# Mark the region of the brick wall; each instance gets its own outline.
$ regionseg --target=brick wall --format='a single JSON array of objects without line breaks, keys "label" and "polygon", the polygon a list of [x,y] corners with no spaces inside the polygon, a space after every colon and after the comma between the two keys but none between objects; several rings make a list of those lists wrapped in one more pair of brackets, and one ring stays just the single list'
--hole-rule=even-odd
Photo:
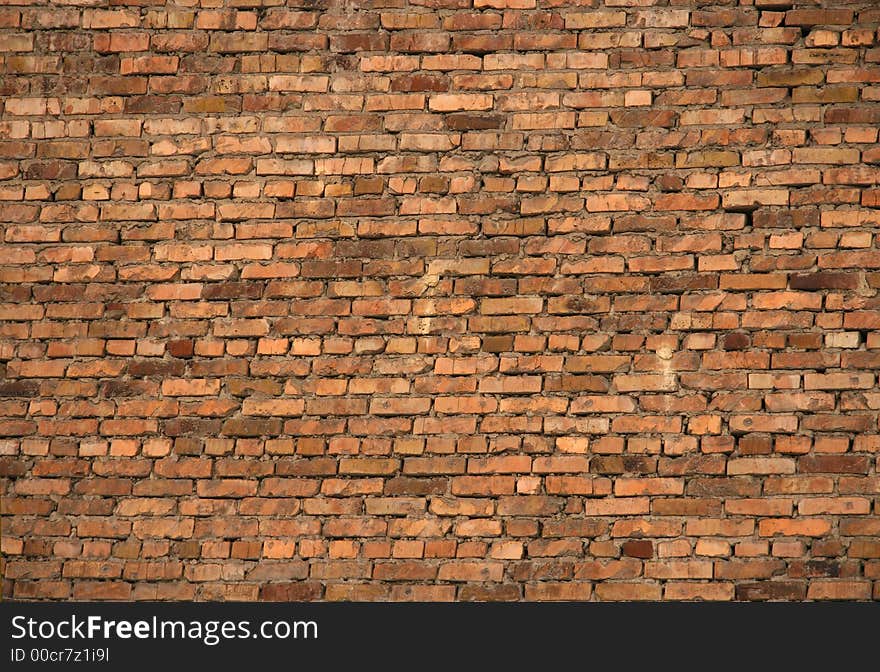
[{"label": "brick wall", "polygon": [[528,600],[880,598],[880,391],[880,167],[880,6],[873,0],[354,0],[249,0],[166,3],[162,0],[86,0],[41,4],[6,0],[0,8],[0,374],[3,595],[21,599]]}]

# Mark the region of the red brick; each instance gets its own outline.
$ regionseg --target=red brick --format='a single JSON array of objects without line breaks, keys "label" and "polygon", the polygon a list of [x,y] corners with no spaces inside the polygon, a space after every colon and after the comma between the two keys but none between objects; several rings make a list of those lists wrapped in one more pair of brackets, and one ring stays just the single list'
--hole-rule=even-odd
[{"label": "red brick", "polygon": [[2,64],[9,76],[0,114],[1,285],[0,474],[12,479],[4,507],[5,594],[18,599],[523,600],[734,600],[875,599],[880,595],[876,511],[880,400],[877,395],[880,253],[875,250],[878,196],[876,11],[757,0],[749,7],[695,7],[649,0],[581,3],[581,8],[540,7],[536,0],[479,0],[434,11],[388,6],[338,13],[300,7],[143,10],[130,6],[0,10]]}]

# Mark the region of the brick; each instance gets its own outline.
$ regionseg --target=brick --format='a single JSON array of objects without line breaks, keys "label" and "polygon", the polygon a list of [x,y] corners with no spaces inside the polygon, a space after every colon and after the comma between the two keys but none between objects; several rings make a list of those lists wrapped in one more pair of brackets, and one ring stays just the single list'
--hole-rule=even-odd
[{"label": "brick", "polygon": [[816,600],[866,600],[871,598],[871,583],[867,581],[814,581],[809,587],[807,593],[807,599]]},{"label": "brick", "polygon": [[827,520],[819,519],[806,519],[802,520],[786,519],[765,519],[760,521],[758,533],[762,536],[774,536],[778,535],[789,536],[796,536],[819,537],[824,536],[830,529],[830,524]]},{"label": "brick", "polygon": [[622,11],[595,11],[586,13],[570,13],[565,16],[565,29],[576,29],[605,28],[619,26],[624,26],[626,22],[626,13]]},{"label": "brick", "polygon": [[830,10],[816,9],[793,9],[785,12],[785,25],[803,26],[824,25],[849,25],[853,20],[853,11],[844,9],[840,10],[828,9]]},{"label": "brick", "polygon": [[874,384],[874,376],[870,373],[861,373],[855,372],[850,374],[806,374],[804,377],[804,388],[810,390],[864,389],[869,388]]},{"label": "brick", "polygon": [[621,0],[544,7],[534,0],[443,3],[442,11],[390,6],[338,12],[276,1],[271,7],[143,8],[129,4],[0,9],[5,92],[0,107],[0,374],[0,473],[10,481],[4,508],[4,597],[41,600],[733,600],[876,599],[880,596],[876,509],[880,444],[878,250],[880,81],[875,10],[853,3],[699,3]]},{"label": "brick", "polygon": [[662,593],[662,588],[660,584],[641,582],[609,582],[599,584],[595,590],[597,596],[602,600],[612,600],[639,601],[643,600],[654,601],[660,600]]}]

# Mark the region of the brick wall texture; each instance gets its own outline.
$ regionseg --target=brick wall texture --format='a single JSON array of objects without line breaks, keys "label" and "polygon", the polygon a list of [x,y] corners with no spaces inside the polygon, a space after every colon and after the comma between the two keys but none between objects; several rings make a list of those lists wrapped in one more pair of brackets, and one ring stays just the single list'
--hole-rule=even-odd
[{"label": "brick wall texture", "polygon": [[880,145],[880,4],[873,0],[290,0],[3,0],[0,9],[0,441],[3,595],[14,599],[377,600],[880,599]]}]

